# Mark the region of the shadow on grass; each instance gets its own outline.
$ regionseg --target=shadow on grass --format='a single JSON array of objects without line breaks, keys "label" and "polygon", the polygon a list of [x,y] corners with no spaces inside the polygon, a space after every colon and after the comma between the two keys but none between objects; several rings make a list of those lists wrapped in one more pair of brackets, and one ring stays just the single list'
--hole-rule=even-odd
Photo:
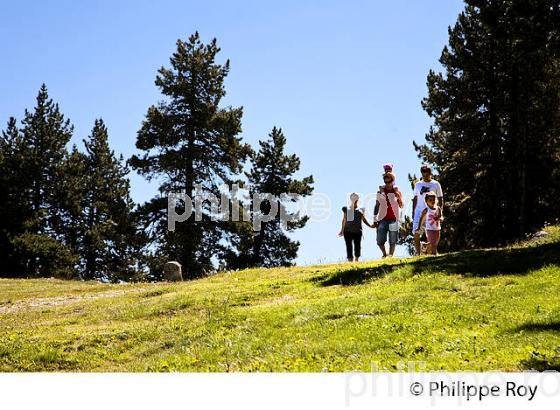
[{"label": "shadow on grass", "polygon": [[400,266],[403,264],[398,264],[396,265],[380,265],[380,266],[364,268],[354,267],[347,270],[342,270],[328,276],[324,277],[313,278],[312,280],[323,286],[342,285],[346,286],[359,284],[368,280],[381,277],[393,271],[396,266]]},{"label": "shadow on grass", "polygon": [[544,355],[536,353],[532,353],[530,358],[523,360],[519,363],[522,368],[526,370],[532,370],[541,372],[546,371],[555,371],[560,372],[560,356],[550,358]]},{"label": "shadow on grass", "polygon": [[432,257],[423,258],[395,264],[383,264],[375,267],[363,268],[356,267],[336,272],[325,278],[317,278],[313,280],[324,286],[341,285],[355,285],[365,282],[374,278],[378,278],[406,266],[411,268],[413,274],[417,274],[429,272],[439,272],[447,274],[461,274],[466,276],[485,277],[502,274],[522,275],[550,264],[560,264],[560,243],[546,243],[540,245],[518,248],[491,249],[485,250],[470,250]]},{"label": "shadow on grass", "polygon": [[[560,371],[560,351],[557,350],[557,353],[552,356],[546,355],[539,352],[531,352],[528,358],[523,360],[519,363],[522,368],[526,370],[547,371]],[[524,331],[529,332],[560,332],[560,321],[553,321],[549,322],[540,323],[532,322],[527,322],[513,329],[514,332]]]},{"label": "shadow on grass", "polygon": [[412,262],[414,273],[421,273],[425,271],[442,272],[450,274],[462,274],[482,277],[503,274],[525,274],[532,270],[538,269],[548,264],[560,264],[560,243],[547,243],[542,245],[520,248],[512,248],[481,250],[471,250],[444,255],[431,258],[425,258]]},{"label": "shadow on grass", "polygon": [[515,332],[523,331],[532,332],[538,332],[549,331],[560,332],[560,321],[555,321],[553,322],[543,323],[539,323],[529,322],[522,325],[514,329]]}]

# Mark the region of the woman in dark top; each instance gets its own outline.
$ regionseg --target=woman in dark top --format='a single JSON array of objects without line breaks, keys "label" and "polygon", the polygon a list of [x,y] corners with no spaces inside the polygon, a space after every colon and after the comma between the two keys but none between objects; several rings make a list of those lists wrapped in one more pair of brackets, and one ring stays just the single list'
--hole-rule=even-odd
[{"label": "woman in dark top", "polygon": [[355,192],[350,196],[351,202],[351,207],[342,207],[343,215],[342,225],[338,236],[343,236],[346,244],[347,258],[349,262],[358,261],[361,254],[362,222],[371,228],[372,226],[366,219],[364,215],[363,209],[358,208],[359,197]]}]

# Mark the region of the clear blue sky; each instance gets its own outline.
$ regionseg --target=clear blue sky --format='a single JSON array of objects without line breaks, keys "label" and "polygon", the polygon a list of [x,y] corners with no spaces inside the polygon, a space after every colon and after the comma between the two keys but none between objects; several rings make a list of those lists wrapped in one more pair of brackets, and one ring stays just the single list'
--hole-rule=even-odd
[{"label": "clear blue sky", "polygon": [[[231,59],[231,72],[227,79],[225,105],[244,106],[243,137],[252,144],[265,137],[274,125],[282,127],[288,140],[288,151],[297,153],[302,161],[302,175],[314,174],[316,192],[327,194],[332,202],[331,217],[323,222],[313,222],[293,236],[302,242],[298,264],[341,260],[345,257],[343,240],[337,237],[342,208],[350,192],[374,192],[381,181],[382,163],[393,161],[399,185],[408,193],[407,172],[416,172],[420,165],[412,146],[412,140],[422,141],[431,121],[421,108],[420,101],[426,94],[426,76],[430,68],[439,69],[438,59],[447,39],[447,27],[454,24],[463,4],[460,0],[328,1],[96,1],[86,2],[68,1],[2,2],[0,32],[0,119],[3,129],[9,116],[21,119],[25,108],[33,108],[39,86],[45,81],[52,97],[75,126],[74,142],[79,143],[89,133],[95,118],[102,117],[109,127],[111,147],[128,158],[135,150],[136,133],[148,107],[160,98],[154,80],[157,68],[167,64],[177,38],[184,38],[198,29],[205,42],[216,36],[222,49],[220,60]],[[150,198],[156,189],[137,176],[132,176],[133,196],[139,203]],[[363,245],[365,260],[379,257],[373,230],[366,228]]]}]

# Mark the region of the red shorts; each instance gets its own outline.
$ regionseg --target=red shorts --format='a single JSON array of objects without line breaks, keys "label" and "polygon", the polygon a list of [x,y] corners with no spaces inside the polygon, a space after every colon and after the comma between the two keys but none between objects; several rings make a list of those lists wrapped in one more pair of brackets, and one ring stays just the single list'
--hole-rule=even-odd
[{"label": "red shorts", "polygon": [[428,242],[432,245],[437,246],[440,240],[440,230],[426,230],[426,235]]}]

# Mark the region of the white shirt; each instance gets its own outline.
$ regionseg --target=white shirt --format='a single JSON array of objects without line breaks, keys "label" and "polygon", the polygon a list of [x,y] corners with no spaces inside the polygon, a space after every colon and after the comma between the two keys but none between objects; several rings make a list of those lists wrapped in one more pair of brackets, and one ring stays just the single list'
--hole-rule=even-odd
[{"label": "white shirt", "polygon": [[417,199],[417,203],[414,215],[414,220],[419,220],[421,216],[422,212],[427,206],[425,202],[425,194],[431,191],[435,192],[437,198],[443,197],[443,194],[441,186],[439,182],[434,180],[427,182],[420,180],[415,185],[414,191],[414,195]]},{"label": "white shirt", "polygon": [[435,208],[431,208],[427,206],[426,208],[427,210],[426,216],[425,225],[426,230],[437,231],[441,230],[441,223],[439,219],[440,215],[440,209],[437,205]]}]

